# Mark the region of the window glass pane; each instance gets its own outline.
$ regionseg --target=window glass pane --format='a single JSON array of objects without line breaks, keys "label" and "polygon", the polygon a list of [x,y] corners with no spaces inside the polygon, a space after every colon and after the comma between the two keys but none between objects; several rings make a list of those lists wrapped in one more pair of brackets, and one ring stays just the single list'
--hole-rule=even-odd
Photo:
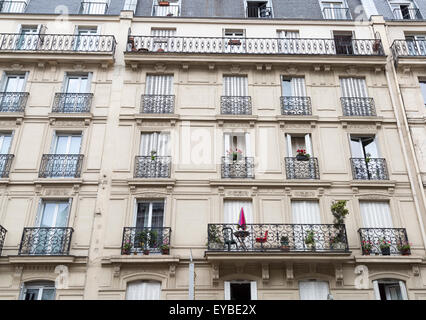
[{"label": "window glass pane", "polygon": [[426,107],[426,81],[422,81],[421,83],[420,81],[420,85],[423,98],[423,101]]},{"label": "window glass pane", "polygon": [[55,289],[54,291],[53,287],[51,290],[50,288],[48,289],[44,288],[46,289],[43,289],[43,291],[42,295],[41,300],[54,300]]},{"label": "window glass pane", "polygon": [[136,227],[139,228],[147,227],[149,222],[148,223],[149,213],[149,203],[147,202],[140,202],[138,203],[137,216],[136,223]]},{"label": "window glass pane", "polygon": [[69,204],[70,203],[64,202],[60,203],[58,203],[58,215],[56,221],[56,227],[67,227],[68,218]]},{"label": "window glass pane", "polygon": [[55,155],[56,154],[67,154],[68,148],[68,144],[69,136],[57,136],[56,141]]},{"label": "window glass pane", "polygon": [[45,202],[47,203],[44,203],[44,207],[41,220],[40,227],[54,227],[55,213],[57,205],[56,203],[49,202]]},{"label": "window glass pane", "polygon": [[291,79],[283,79],[282,82],[282,92],[283,96],[292,96],[291,83]]},{"label": "window glass pane", "polygon": [[24,300],[36,300],[38,299],[39,289],[27,289],[25,295]]},{"label": "window glass pane", "polygon": [[72,136],[70,145],[69,154],[79,154],[80,150],[81,140],[81,136]]},{"label": "window glass pane", "polygon": [[0,154],[7,154],[9,151],[11,140],[11,135],[0,135]]},{"label": "window glass pane", "polygon": [[158,227],[159,228],[163,227],[163,223],[164,207],[164,203],[162,202],[156,202],[152,203],[152,220],[151,227],[156,228]]}]

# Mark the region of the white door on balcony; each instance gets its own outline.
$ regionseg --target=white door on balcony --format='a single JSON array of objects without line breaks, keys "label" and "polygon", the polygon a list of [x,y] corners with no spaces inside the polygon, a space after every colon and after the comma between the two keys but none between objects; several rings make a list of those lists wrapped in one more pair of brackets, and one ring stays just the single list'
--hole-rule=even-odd
[{"label": "white door on balcony", "polygon": [[306,280],[308,281],[299,281],[299,290],[300,300],[326,300],[328,299],[329,291],[329,287],[328,282],[324,281],[310,280]]},{"label": "white door on balcony", "polygon": [[25,74],[5,74],[2,81],[1,86],[1,90],[0,90],[3,94],[0,93],[0,110],[4,108],[6,112],[7,111],[15,111],[20,109],[20,107],[22,96],[12,93],[18,93],[23,92],[25,88],[26,78]]},{"label": "white door on balcony", "polygon": [[[59,254],[66,251],[70,240],[67,236],[68,234],[67,230],[62,228],[66,228],[68,225],[68,219],[71,200],[67,201],[43,201],[41,204],[41,208],[37,218],[35,226],[39,228],[37,233],[34,233],[32,240],[33,247],[31,251],[32,254]],[[50,229],[52,228],[60,228],[58,229]]]},{"label": "white door on balcony", "polygon": [[364,78],[354,78],[350,77],[352,78],[340,78],[340,82],[341,90],[342,97],[368,97],[366,82]]},{"label": "white door on balcony", "polygon": [[172,95],[173,93],[173,75],[147,75],[146,79],[145,94],[150,95]]},{"label": "white door on balcony", "polygon": [[282,76],[281,80],[282,92],[282,96],[291,97],[296,97],[300,96],[304,97],[306,96],[305,79],[302,77],[286,77]]},{"label": "white door on balcony", "polygon": [[153,10],[153,16],[173,16],[175,17],[180,15],[180,0],[168,0],[169,4],[166,6],[161,5],[160,7],[159,2],[163,2],[160,0],[152,2],[154,7]]},{"label": "white door on balcony", "polygon": [[320,212],[319,203],[315,201],[293,200],[291,203],[292,207],[292,220],[295,225],[294,228],[294,239],[290,237],[290,244],[294,241],[294,246],[296,250],[304,250],[309,249],[305,242],[306,237],[308,236],[310,231],[314,231],[315,248],[324,248],[324,243],[319,242],[323,235],[318,234],[319,229],[312,225],[317,225],[321,224]]},{"label": "white door on balcony", "polygon": [[73,49],[76,51],[87,52],[93,52],[98,50],[98,46],[99,42],[96,38],[96,35],[98,35],[98,28],[96,27],[80,27],[79,25],[76,29],[76,35]]},{"label": "white door on balcony", "polygon": [[426,55],[426,36],[424,35],[411,35],[405,37],[406,39],[407,44],[408,54],[414,56],[418,56],[418,55],[422,56]]},{"label": "white door on balcony", "polygon": [[20,35],[18,39],[17,38],[16,49],[19,50],[36,50],[38,45],[39,36],[40,30],[39,26],[21,26]]},{"label": "white door on balcony", "polygon": [[168,133],[152,132],[154,133],[142,133],[141,136],[140,152],[140,156],[170,156],[170,134]]},{"label": "white door on balcony", "polygon": [[246,47],[246,45],[245,30],[239,29],[225,29],[224,31],[223,48],[223,52],[226,53],[245,53],[248,51]]},{"label": "white door on balcony", "polygon": [[413,10],[416,8],[412,0],[390,0],[389,2],[393,15],[395,19],[416,19],[416,12]]},{"label": "white door on balcony", "polygon": [[298,135],[296,135],[286,134],[287,146],[287,153],[288,157],[295,157],[297,154],[297,150],[303,149],[306,153],[310,155],[310,157],[313,157],[313,153],[311,140],[311,136],[310,134],[306,134],[302,136]]},{"label": "white door on balcony", "polygon": [[181,50],[178,45],[173,37],[177,36],[176,35],[176,29],[160,29],[155,28],[151,29],[152,43],[152,51],[157,51],[160,49],[164,50],[166,52],[175,52],[179,49]]},{"label": "white door on balcony", "polygon": [[237,151],[238,155],[238,160],[242,159],[245,157],[251,157],[250,133],[241,133],[237,134],[233,133],[224,133],[224,157],[228,157],[228,158],[232,159],[232,153]]},{"label": "white door on balcony", "polygon": [[109,0],[84,0],[82,4],[83,7],[82,14],[96,14],[103,15],[106,13],[106,9],[109,2]]},{"label": "white door on balcony", "polygon": [[[248,200],[225,200],[223,204],[224,206],[224,218],[223,223],[228,226],[224,226],[230,228],[231,228],[232,232],[221,231],[223,232],[219,236],[224,238],[225,243],[230,243],[231,237],[236,241],[238,246],[242,246],[240,242],[244,243],[245,247],[249,250],[253,247],[253,242],[256,237],[263,237],[266,230],[254,230],[254,228],[247,227],[246,231],[251,232],[250,236],[241,239],[237,243],[237,239],[233,236],[234,232],[238,230],[237,224],[238,224],[241,211],[243,209],[245,218],[246,220],[246,224],[253,224],[253,214],[252,201]],[[263,234],[255,234],[254,231],[259,232],[263,232]],[[232,249],[232,244],[230,244]]]},{"label": "white door on balcony", "polygon": [[[8,158],[6,158],[6,155],[9,154],[10,147],[12,138],[12,134],[10,133],[0,133],[0,177],[6,172],[4,172],[7,168],[8,162]],[[1,156],[1,155],[3,155],[5,156]]]},{"label": "white door on balcony", "polygon": [[53,153],[56,154],[71,155],[80,153],[81,139],[82,138],[81,134],[56,134],[54,143],[53,148]]},{"label": "white door on balcony", "polygon": [[351,136],[350,139],[350,144],[351,148],[352,158],[360,158],[364,159],[368,157],[369,158],[379,158],[379,153],[378,151],[376,138],[375,136],[365,137],[361,137]]},{"label": "white door on balcony", "polygon": [[[48,166],[48,170],[53,171],[56,177],[74,177],[77,171],[79,164],[79,160],[77,155],[80,155],[81,141],[82,137],[81,134],[58,134],[58,132],[55,136],[51,151],[51,154],[58,155],[50,160]],[[76,155],[73,158],[72,155]]]},{"label": "white door on balcony", "polygon": [[84,93],[90,93],[90,87],[89,74],[79,75],[74,75],[66,74],[65,80],[63,88],[63,92],[70,95],[65,95],[64,100],[64,112],[78,112],[85,109],[86,100],[77,94]]},{"label": "white door on balcony", "polygon": [[291,54],[298,54],[305,53],[299,44],[300,43],[302,42],[299,40],[299,31],[295,30],[281,30],[277,32],[277,34],[279,39],[278,45],[279,43],[278,49],[278,53]]},{"label": "white door on balcony", "polygon": [[161,283],[156,281],[134,281],[127,284],[126,296],[126,300],[160,300],[161,294]]},{"label": "white door on balcony", "polygon": [[142,231],[152,231],[152,233],[148,233],[150,238],[151,236],[155,237],[147,239],[149,243],[144,245],[150,249],[157,248],[163,243],[163,236],[164,216],[164,200],[157,200],[155,201],[137,201],[137,209],[135,225],[136,229],[134,243],[134,248],[140,248],[140,239],[136,236]]},{"label": "white door on balcony", "polygon": [[223,79],[223,95],[226,96],[248,96],[248,81],[247,76],[224,76]]}]

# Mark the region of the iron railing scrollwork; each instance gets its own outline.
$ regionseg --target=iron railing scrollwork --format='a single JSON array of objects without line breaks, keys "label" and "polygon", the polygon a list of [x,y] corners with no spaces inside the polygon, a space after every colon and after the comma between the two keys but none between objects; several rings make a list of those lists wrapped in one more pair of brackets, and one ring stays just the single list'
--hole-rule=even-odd
[{"label": "iron railing scrollwork", "polygon": [[349,41],[344,41],[332,39],[294,38],[249,38],[207,37],[167,36],[168,37],[150,36],[137,36],[129,35],[128,39],[127,52],[142,53],[182,53],[205,54],[246,54],[250,55],[255,54],[278,55],[335,55],[368,56],[384,56],[384,51],[380,39],[353,39]]},{"label": "iron railing scrollwork", "polygon": [[353,179],[358,180],[389,180],[388,170],[385,158],[350,158],[353,176]]},{"label": "iron railing scrollwork", "polygon": [[375,104],[373,98],[363,97],[340,97],[344,116],[376,116]]},{"label": "iron railing scrollwork", "polygon": [[324,8],[323,11],[323,15],[324,19],[337,20],[350,20],[351,18],[350,12],[349,8]]},{"label": "iron railing scrollwork", "polygon": [[222,173],[222,178],[254,178],[254,157],[243,157],[240,159],[234,160],[228,156],[224,156],[222,159],[221,171]]},{"label": "iron railing scrollwork", "polygon": [[269,252],[279,251],[290,252],[326,252],[330,253],[335,252],[343,253],[349,251],[345,224],[246,224],[245,229],[240,228],[239,224],[208,224],[208,251],[223,251],[236,252],[240,251]]},{"label": "iron railing scrollwork", "polygon": [[86,113],[90,112],[93,95],[92,93],[55,93],[54,101],[53,103],[52,112],[63,113]]},{"label": "iron railing scrollwork", "polygon": [[422,18],[422,16],[420,10],[417,8],[406,8],[402,9],[398,8],[395,8],[393,11],[393,15],[395,19],[400,20],[421,20]]},{"label": "iron railing scrollwork", "polygon": [[[411,254],[407,234],[405,228],[360,228],[358,232],[359,232],[361,243],[361,248],[364,255],[375,254],[373,255],[398,255],[402,254],[407,255]],[[385,243],[390,248],[386,250],[388,254],[386,254],[381,245]],[[404,245],[408,245],[408,247],[403,248]]]},{"label": "iron railing scrollwork", "polygon": [[282,96],[280,97],[281,107],[281,114],[284,115],[312,115],[311,97],[301,96]]},{"label": "iron railing scrollwork", "polygon": [[81,14],[98,14],[102,15],[106,14],[106,13],[108,9],[108,4],[105,2],[86,2],[82,1],[81,4],[79,12]]},{"label": "iron railing scrollwork", "polygon": [[16,34],[0,33],[0,51],[9,52],[24,52],[69,53],[97,53],[114,54],[116,45],[115,37],[111,35],[76,35],[44,34]]},{"label": "iron railing scrollwork", "polygon": [[170,178],[171,168],[171,156],[135,156],[135,163],[134,178]]},{"label": "iron railing scrollwork", "polygon": [[24,92],[0,92],[0,112],[24,112],[27,102],[29,94],[30,93]]},{"label": "iron railing scrollwork", "polygon": [[25,1],[0,1],[0,12],[3,13],[24,13],[27,6],[27,2]]},{"label": "iron railing scrollwork", "polygon": [[142,95],[141,102],[141,113],[158,114],[174,114],[175,95],[150,95],[146,94]]},{"label": "iron railing scrollwork", "polygon": [[316,157],[310,157],[305,161],[297,160],[297,157],[285,157],[285,166],[287,179],[320,179],[318,160]]},{"label": "iron railing scrollwork", "polygon": [[221,96],[221,114],[236,115],[251,115],[252,113],[252,101],[250,96]]},{"label": "iron railing scrollwork", "polygon": [[14,155],[12,154],[0,154],[0,178],[8,178],[11,169],[11,165],[14,158]]},{"label": "iron railing scrollwork", "polygon": [[39,174],[40,178],[66,177],[71,178],[81,178],[82,164],[84,155],[80,154],[43,154],[40,167]]},{"label": "iron railing scrollwork", "polygon": [[5,239],[7,231],[5,228],[0,225],[0,255],[1,255]]},{"label": "iron railing scrollwork", "polygon": [[142,228],[134,227],[124,227],[123,234],[121,252],[122,255],[136,254],[148,249],[152,253],[157,253],[161,252],[162,247],[166,247],[170,248],[171,232],[171,227],[140,227]]},{"label": "iron railing scrollwork", "polygon": [[18,255],[69,255],[72,233],[73,235],[73,228],[67,227],[33,227],[24,229],[18,253]]},{"label": "iron railing scrollwork", "polygon": [[394,41],[391,47],[393,55],[397,60],[400,57],[426,57],[426,40],[418,40],[411,39],[407,40],[394,40]]}]

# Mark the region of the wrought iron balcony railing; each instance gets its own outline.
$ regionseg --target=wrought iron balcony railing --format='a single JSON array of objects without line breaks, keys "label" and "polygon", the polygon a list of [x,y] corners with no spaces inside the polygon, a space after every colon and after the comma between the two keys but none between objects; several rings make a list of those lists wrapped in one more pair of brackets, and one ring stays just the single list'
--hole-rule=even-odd
[{"label": "wrought iron balcony railing", "polygon": [[363,97],[340,97],[343,110],[343,116],[376,116],[375,104],[373,98]]},{"label": "wrought iron balcony railing", "polygon": [[422,18],[422,16],[419,9],[417,8],[407,8],[401,9],[397,8],[393,10],[393,15],[395,19],[402,20],[421,20]]},{"label": "wrought iron balcony railing", "polygon": [[250,18],[272,18],[272,8],[270,7],[249,7],[251,6],[247,7],[247,17]]},{"label": "wrought iron balcony railing", "polygon": [[164,6],[156,5],[153,6],[153,11],[152,16],[162,16],[175,17],[180,16],[180,14],[179,5],[177,5],[169,4],[168,6]]},{"label": "wrought iron balcony railing", "polygon": [[335,252],[349,252],[345,224],[247,224],[245,229],[239,228],[239,224],[208,224],[208,251],[223,251],[236,252],[241,251],[280,252],[326,252],[330,253]]},{"label": "wrought iron balcony railing", "polygon": [[385,158],[350,158],[353,176],[353,179],[358,180],[389,180],[388,170]]},{"label": "wrought iron balcony railing", "polygon": [[223,156],[222,159],[221,171],[222,173],[222,178],[254,178],[254,157],[243,157],[240,159],[234,160],[227,156]]},{"label": "wrought iron balcony railing", "polygon": [[82,165],[84,155],[80,154],[43,154],[40,167],[39,174],[39,178],[52,178],[56,177],[71,178],[77,178],[81,177]]},{"label": "wrought iron balcony railing", "polygon": [[306,160],[298,160],[297,157],[286,157],[285,160],[286,175],[287,179],[320,179],[318,160],[316,157],[310,157]]},{"label": "wrought iron balcony railing", "polygon": [[144,94],[146,95],[142,95],[141,102],[141,113],[160,114],[174,114],[175,95],[150,95]]},{"label": "wrought iron balcony railing", "polygon": [[283,38],[239,38],[219,37],[194,37],[170,36],[166,37],[150,36],[135,36],[129,35],[128,41],[127,51],[141,53],[182,53],[205,54],[242,54],[299,55],[338,55],[369,56],[383,56],[384,52],[380,39],[356,39],[343,43],[335,39]]},{"label": "wrought iron balcony railing", "polygon": [[25,11],[27,4],[25,1],[0,1],[0,12],[3,13],[21,13],[25,12]]},{"label": "wrought iron balcony railing", "polygon": [[349,8],[324,8],[323,11],[323,15],[324,19],[337,20],[350,20],[351,18],[351,16]]},{"label": "wrought iron balcony railing", "polygon": [[393,55],[396,59],[400,57],[426,57],[426,40],[395,40],[392,45],[391,47]]},{"label": "wrought iron balcony railing", "polygon": [[362,228],[357,232],[359,232],[361,243],[362,254],[365,255],[375,254],[376,255],[407,255],[411,254],[410,247],[408,240],[407,234],[405,228]]},{"label": "wrought iron balcony railing", "polygon": [[52,112],[63,113],[86,113],[90,112],[93,95],[92,93],[56,93],[55,96],[52,109]]},{"label": "wrought iron balcony railing", "polygon": [[171,228],[167,227],[148,228],[146,227],[141,228],[131,227],[125,227],[123,233],[123,237],[121,250],[121,254],[126,255],[133,254],[137,254],[143,252],[144,250],[148,250],[152,253],[159,253],[168,254],[170,247],[171,241],[170,243]]},{"label": "wrought iron balcony railing", "polygon": [[221,114],[236,115],[251,115],[252,113],[252,101],[250,96],[221,96]]},{"label": "wrought iron balcony railing", "polygon": [[24,112],[26,104],[28,99],[29,93],[25,92],[0,92],[0,112]]},{"label": "wrought iron balcony railing", "polygon": [[105,2],[84,2],[84,0],[81,4],[79,13],[82,14],[95,14],[102,15],[106,14],[106,13],[108,9],[108,4]]},{"label": "wrought iron balcony railing", "polygon": [[8,178],[11,168],[11,166],[14,156],[13,154],[0,154],[0,178]]},{"label": "wrought iron balcony railing", "polygon": [[0,225],[0,255],[1,255],[5,239],[5,238],[7,231],[5,228]]},{"label": "wrought iron balcony railing", "polygon": [[115,37],[110,35],[70,35],[48,34],[14,34],[0,33],[0,52],[33,52],[56,53],[99,53],[114,54],[116,44]]},{"label": "wrought iron balcony railing", "polygon": [[281,105],[281,114],[284,115],[312,115],[311,99],[310,97],[302,96],[282,96],[280,97]]},{"label": "wrought iron balcony railing", "polygon": [[135,156],[135,165],[134,178],[170,178],[171,168],[171,156]]},{"label": "wrought iron balcony railing", "polygon": [[32,227],[30,228],[24,228],[23,234],[18,253],[18,255],[69,255],[72,234],[74,230],[68,227]]}]

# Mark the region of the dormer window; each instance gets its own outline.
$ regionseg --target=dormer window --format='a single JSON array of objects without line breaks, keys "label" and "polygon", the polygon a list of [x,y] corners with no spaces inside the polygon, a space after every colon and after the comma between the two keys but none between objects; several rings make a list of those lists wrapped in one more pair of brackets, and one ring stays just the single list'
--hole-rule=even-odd
[{"label": "dormer window", "polygon": [[349,9],[346,3],[347,2],[343,0],[339,1],[340,0],[334,1],[331,0],[327,1],[322,1],[320,2],[323,14],[324,19],[341,20],[347,20],[351,19],[351,17]]},{"label": "dormer window", "polygon": [[419,10],[416,6],[412,0],[389,0],[389,4],[391,8],[393,15],[395,19],[408,20],[422,19],[422,17]]},{"label": "dormer window", "polygon": [[155,0],[154,3],[153,7],[152,16],[162,16],[173,17],[180,16],[180,14],[181,0],[169,0],[165,1],[161,0]]},{"label": "dormer window", "polygon": [[257,1],[247,0],[246,5],[246,17],[251,18],[272,18],[272,6],[270,2],[271,1]]}]

